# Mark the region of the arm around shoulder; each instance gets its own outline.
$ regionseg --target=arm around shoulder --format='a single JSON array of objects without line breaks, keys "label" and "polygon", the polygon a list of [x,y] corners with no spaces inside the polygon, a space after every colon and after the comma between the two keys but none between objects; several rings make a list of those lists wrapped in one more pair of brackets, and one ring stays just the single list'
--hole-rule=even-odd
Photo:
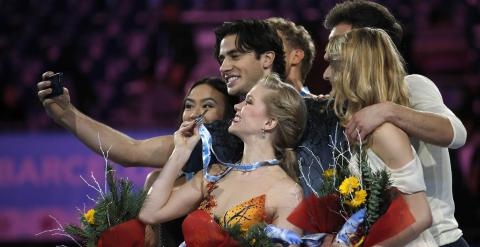
[{"label": "arm around shoulder", "polygon": [[409,88],[411,108],[419,115],[416,119],[420,119],[416,123],[418,130],[412,134],[408,131],[406,131],[408,134],[426,142],[445,147],[454,148],[459,148],[465,144],[467,134],[464,126],[460,119],[444,104],[442,96],[439,89],[437,87],[430,79],[424,76],[416,74],[405,76],[405,79]]},{"label": "arm around shoulder", "polygon": [[451,114],[443,114],[429,110],[421,110],[400,105],[390,102],[383,102],[366,107],[355,113],[346,127],[346,134],[350,139],[355,140],[359,137],[363,138],[368,135],[380,125],[387,122],[391,123],[405,131],[408,135],[429,143],[440,146],[453,148],[457,148],[463,145],[466,139],[466,131],[459,119],[445,107]]},{"label": "arm around shoulder", "polygon": [[385,117],[386,121],[391,123],[405,131],[408,135],[432,144],[445,147],[449,146],[455,139],[455,133],[450,119],[447,117],[438,113],[422,111],[388,102],[389,103],[381,103],[386,105],[387,108]]}]

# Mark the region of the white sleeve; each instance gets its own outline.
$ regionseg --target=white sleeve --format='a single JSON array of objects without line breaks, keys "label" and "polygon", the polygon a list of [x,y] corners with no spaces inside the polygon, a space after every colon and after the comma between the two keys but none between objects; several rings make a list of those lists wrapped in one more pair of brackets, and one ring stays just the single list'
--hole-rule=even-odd
[{"label": "white sleeve", "polygon": [[412,146],[412,151],[414,155],[414,159],[412,160],[402,167],[398,169],[392,169],[387,166],[385,166],[387,170],[390,174],[392,185],[398,189],[403,193],[410,194],[422,191],[426,191],[426,187],[423,174],[423,170],[421,162],[415,151]]},{"label": "white sleeve", "polygon": [[412,74],[405,77],[409,90],[411,107],[416,110],[421,111],[435,113],[448,118],[452,126],[453,132],[453,138],[448,147],[456,149],[464,145],[466,141],[467,133],[463,124],[453,112],[444,104],[442,96],[439,90],[433,82],[428,78],[424,76],[416,74]]},{"label": "white sleeve", "polygon": [[[370,149],[369,148],[367,152],[369,160],[369,164],[373,171],[378,171],[384,169],[390,174],[390,178],[392,185],[402,192],[408,194],[410,194],[422,191],[426,191],[426,186],[424,177],[422,164],[414,148],[411,146],[412,153],[414,158],[406,164],[401,167],[397,169],[393,169],[389,167],[385,163],[377,154]],[[354,169],[352,174],[361,174],[357,167],[357,173]]]}]

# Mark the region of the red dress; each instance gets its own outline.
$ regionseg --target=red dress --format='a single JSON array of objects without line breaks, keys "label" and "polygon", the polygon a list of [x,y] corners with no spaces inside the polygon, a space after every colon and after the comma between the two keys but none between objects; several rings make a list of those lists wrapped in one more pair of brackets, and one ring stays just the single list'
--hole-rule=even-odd
[{"label": "red dress", "polygon": [[228,210],[223,216],[219,217],[219,224],[217,224],[213,218],[213,209],[217,206],[216,201],[211,192],[218,187],[215,183],[211,182],[207,185],[208,191],[207,196],[198,209],[188,215],[183,223],[182,228],[186,245],[190,247],[217,246],[232,247],[239,246],[237,242],[230,237],[220,226],[231,226],[235,224],[240,224],[242,232],[246,232],[252,225],[265,222],[266,218],[265,207],[265,195],[261,195],[239,204]]}]

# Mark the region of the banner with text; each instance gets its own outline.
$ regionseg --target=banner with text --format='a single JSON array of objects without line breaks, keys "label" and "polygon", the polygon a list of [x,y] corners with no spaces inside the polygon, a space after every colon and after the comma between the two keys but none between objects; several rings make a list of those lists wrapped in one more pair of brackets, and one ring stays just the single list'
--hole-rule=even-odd
[{"label": "banner with text", "polygon": [[[70,223],[79,224],[80,212],[85,212],[92,207],[93,203],[87,196],[95,199],[100,195],[83,181],[80,176],[93,185],[93,176],[101,187],[105,189],[105,161],[103,157],[90,150],[74,137],[66,133],[43,133],[41,134],[0,134],[0,241],[31,240],[29,241],[52,239],[49,234],[35,235],[40,232],[58,227],[57,223],[51,216],[64,226]],[[125,168],[119,165],[113,164],[114,169],[117,170],[117,177],[127,178],[134,183],[136,189],[142,188],[147,174],[153,168]],[[137,138],[149,138],[163,133],[131,133]],[[115,149],[115,143],[103,143],[107,146],[112,145],[111,150]]]}]

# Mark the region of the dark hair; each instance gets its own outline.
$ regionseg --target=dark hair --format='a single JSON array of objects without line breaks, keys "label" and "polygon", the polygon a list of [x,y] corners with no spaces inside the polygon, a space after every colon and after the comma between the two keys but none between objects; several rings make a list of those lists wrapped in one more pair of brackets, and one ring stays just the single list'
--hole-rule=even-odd
[{"label": "dark hair", "polygon": [[312,67],[316,52],[315,46],[311,36],[307,30],[301,25],[297,25],[293,22],[289,20],[283,18],[277,17],[273,17],[265,20],[274,28],[281,33],[285,40],[289,48],[300,49],[304,52],[304,57],[301,62],[301,77],[304,82]]},{"label": "dark hair", "polygon": [[249,52],[255,52],[256,58],[259,59],[261,54],[271,51],[275,53],[275,58],[273,62],[272,71],[278,74],[282,79],[286,79],[285,70],[285,57],[282,40],[274,29],[264,20],[239,20],[232,22],[224,22],[220,27],[215,30],[216,40],[214,55],[216,59],[218,59],[220,50],[220,43],[227,35],[237,35],[236,40],[236,46],[239,51],[244,53]]},{"label": "dark hair", "polygon": [[[191,91],[196,87],[200,85],[207,85],[213,88],[219,92],[224,95],[225,105],[224,110],[223,119],[229,119],[233,118],[235,114],[234,105],[238,103],[239,99],[235,97],[228,94],[227,87],[224,81],[217,77],[208,77],[200,79],[194,82],[184,97],[186,98],[190,95]],[[185,109],[185,99],[182,104],[181,114]]]},{"label": "dark hair", "polygon": [[387,8],[377,3],[363,0],[356,0],[352,1],[347,1],[338,4],[330,10],[326,17],[324,24],[325,28],[330,29],[341,23],[351,24],[353,28],[369,27],[382,29],[387,32],[397,48],[400,48],[400,44],[402,39],[403,33],[402,27],[399,23]]}]

